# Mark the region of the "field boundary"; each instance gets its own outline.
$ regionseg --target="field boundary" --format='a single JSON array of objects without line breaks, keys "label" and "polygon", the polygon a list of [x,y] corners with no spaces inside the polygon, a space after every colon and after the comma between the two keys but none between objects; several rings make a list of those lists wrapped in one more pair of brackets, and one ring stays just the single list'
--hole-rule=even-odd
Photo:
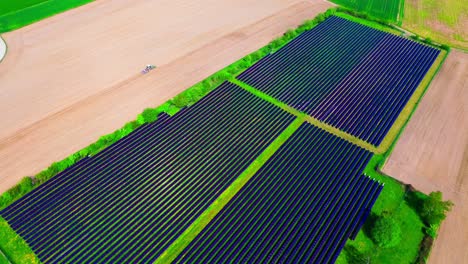
[{"label": "field boundary", "polygon": [[158,264],[171,263],[211,221],[229,202],[243,187],[255,174],[273,155],[290,137],[304,122],[301,118],[296,118],[248,167],[243,173],[239,175],[235,181],[222,193],[217,198],[177,239],[167,248],[155,262]]},{"label": "field boundary", "polygon": [[286,111],[321,129],[322,129],[346,141],[358,146],[371,152],[379,154],[379,149],[371,144],[352,135],[346,132],[340,130],[319,120],[300,111],[284,103],[241,81],[236,79],[229,80],[238,85],[244,89],[265,100],[272,103]]},{"label": "field boundary", "polygon": [[430,84],[435,77],[442,66],[446,58],[447,58],[448,52],[444,50],[440,50],[440,52],[437,58],[433,63],[431,67],[425,75],[423,79],[418,86],[402,110],[386,135],[381,143],[378,148],[380,154],[384,154],[389,155],[389,153],[395,144],[406,125],[409,121],[430,85]]}]

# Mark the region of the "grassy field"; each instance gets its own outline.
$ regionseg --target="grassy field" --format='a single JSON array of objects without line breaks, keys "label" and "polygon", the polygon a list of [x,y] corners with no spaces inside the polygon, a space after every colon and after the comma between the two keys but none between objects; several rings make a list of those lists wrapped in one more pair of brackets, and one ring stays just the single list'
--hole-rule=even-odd
[{"label": "grassy field", "polygon": [[468,26],[468,6],[465,1],[453,0],[444,0],[440,1],[434,0],[412,0],[405,3],[403,26],[408,29],[421,36],[428,37],[437,42],[450,45],[451,46],[467,50],[468,48],[468,31],[466,30]]},{"label": "grassy field", "polygon": [[402,10],[404,0],[388,0],[384,1],[380,0],[330,0],[339,5],[361,12],[366,13],[374,17],[388,21],[393,22],[397,22],[401,20]]},{"label": "grassy field", "polygon": [[20,0],[18,1],[0,1],[0,33],[14,30],[25,26],[54,15],[79,6],[92,2],[94,0]]}]

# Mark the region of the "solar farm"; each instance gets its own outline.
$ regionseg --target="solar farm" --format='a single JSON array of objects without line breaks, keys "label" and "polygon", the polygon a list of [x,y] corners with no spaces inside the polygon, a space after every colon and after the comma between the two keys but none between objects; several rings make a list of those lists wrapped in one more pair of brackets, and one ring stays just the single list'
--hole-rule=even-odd
[{"label": "solar farm", "polygon": [[[35,188],[1,210],[0,215],[28,246],[42,263],[336,263],[349,241],[357,239],[377,203],[380,209],[387,184],[367,173],[385,139],[400,130],[394,125],[410,103],[421,94],[421,87],[444,53],[438,48],[367,26],[336,15],[331,15],[256,61],[245,70],[223,81],[194,104],[180,109],[174,114],[159,113],[156,121],[143,124],[124,137],[93,155],[88,155]],[[400,2],[394,1],[383,8],[397,10]],[[145,77],[154,73],[145,69]]]}]

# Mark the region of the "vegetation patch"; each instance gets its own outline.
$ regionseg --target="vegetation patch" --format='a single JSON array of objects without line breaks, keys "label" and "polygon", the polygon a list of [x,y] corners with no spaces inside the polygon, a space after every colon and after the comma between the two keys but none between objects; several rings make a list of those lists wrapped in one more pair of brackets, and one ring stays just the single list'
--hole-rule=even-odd
[{"label": "vegetation patch", "polygon": [[4,263],[10,262],[15,263],[26,263],[30,264],[41,263],[37,257],[23,239],[18,235],[16,233],[2,217],[0,217],[0,264],[3,257],[7,262]]},{"label": "vegetation patch", "polygon": [[403,9],[403,4],[404,0],[388,0],[384,1],[380,0],[332,0],[330,1],[340,5],[357,11],[361,13],[365,13],[371,16],[384,20],[388,22],[399,22],[402,18],[400,9]]},{"label": "vegetation patch", "polygon": [[10,8],[4,10],[0,4],[0,25],[0,33],[12,31],[46,18],[91,2],[94,0],[32,0],[26,1],[20,0],[22,1],[1,1]]}]

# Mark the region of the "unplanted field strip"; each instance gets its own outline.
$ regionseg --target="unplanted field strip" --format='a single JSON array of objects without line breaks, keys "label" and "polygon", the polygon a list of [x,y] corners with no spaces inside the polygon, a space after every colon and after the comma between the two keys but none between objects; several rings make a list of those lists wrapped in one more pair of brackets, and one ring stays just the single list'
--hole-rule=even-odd
[{"label": "unplanted field strip", "polygon": [[154,261],[248,166],[294,119],[292,115],[232,84],[225,83],[192,107],[184,109],[171,118],[164,118],[136,131],[92,158],[88,158],[52,179],[55,183],[41,186],[0,213],[29,244],[43,262],[147,262]]},{"label": "unplanted field strip", "polygon": [[439,50],[407,39],[380,31],[336,16],[332,16],[314,28],[303,33],[276,52],[261,60],[239,75],[237,79],[323,122],[346,132],[375,146],[379,146],[402,110],[439,54]]},{"label": "unplanted field strip", "polygon": [[260,169],[184,250],[176,258],[175,263],[333,263],[349,236],[356,234],[382,189],[380,184],[360,174],[373,154],[309,124],[304,123]]}]

